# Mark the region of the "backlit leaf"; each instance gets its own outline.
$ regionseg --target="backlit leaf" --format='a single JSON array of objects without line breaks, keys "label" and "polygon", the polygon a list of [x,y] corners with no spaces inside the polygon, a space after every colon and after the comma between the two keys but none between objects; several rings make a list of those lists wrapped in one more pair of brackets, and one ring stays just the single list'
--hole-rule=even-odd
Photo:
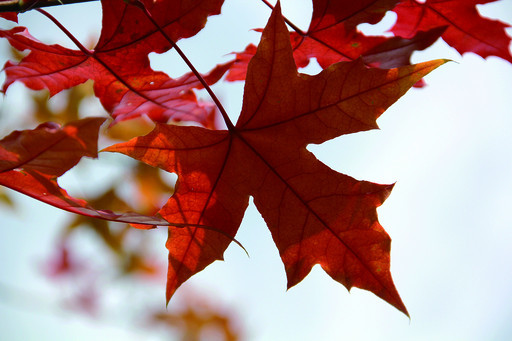
[{"label": "backlit leaf", "polygon": [[264,31],[256,54],[250,62],[245,86],[243,108],[237,123],[226,130],[209,130],[198,127],[188,127],[159,124],[148,135],[109,147],[105,150],[123,153],[148,164],[178,174],[176,191],[159,213],[169,221],[213,226],[232,238],[205,229],[169,227],[167,246],[169,253],[167,292],[168,300],[182,283],[214,261],[222,259],[224,252],[237,232],[251,196],[269,228],[285,267],[289,287],[299,283],[317,263],[333,278],[349,288],[354,286],[371,291],[406,314],[406,310],[394,286],[390,272],[390,238],[378,222],[376,210],[388,196],[393,186],[360,181],[332,170],[314,157],[306,148],[309,143],[318,144],[341,135],[377,128],[376,119],[417,81],[444,62],[440,60],[388,70],[367,68],[360,60],[334,64],[315,76],[299,74],[294,62],[289,35],[277,5]]}]

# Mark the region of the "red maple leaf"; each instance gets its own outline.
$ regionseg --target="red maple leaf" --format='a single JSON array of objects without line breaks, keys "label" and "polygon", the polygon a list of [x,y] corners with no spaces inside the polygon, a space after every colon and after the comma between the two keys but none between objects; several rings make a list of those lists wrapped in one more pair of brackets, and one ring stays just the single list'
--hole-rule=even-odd
[{"label": "red maple leaf", "polygon": [[396,6],[393,10],[397,15],[397,21],[391,30],[396,35],[408,38],[413,36],[417,32],[443,26],[447,27],[442,36],[443,40],[462,54],[468,52],[473,52],[484,58],[491,56],[498,56],[512,63],[512,58],[509,49],[511,39],[504,29],[511,26],[496,20],[481,17],[475,5],[489,3],[496,0],[428,0],[423,3],[412,0],[405,0]]},{"label": "red maple leaf", "polygon": [[366,37],[355,29],[357,25],[363,23],[370,23],[374,24],[381,20],[386,12],[394,7],[398,0],[333,1],[326,0],[313,0],[313,13],[311,22],[307,32],[296,31],[291,33],[292,46],[297,65],[302,68],[309,63],[309,59],[315,57],[323,68],[340,61],[354,60],[363,54],[367,50],[380,44],[387,37]]},{"label": "red maple leaf", "polygon": [[[177,120],[196,121],[208,127],[213,107],[198,103],[192,89],[200,87],[199,81],[191,81],[192,75],[188,74],[179,80],[172,79],[163,72],[157,72],[150,68],[148,52],[165,52],[170,46],[158,29],[140,8],[127,4],[122,0],[103,1],[103,24],[100,38],[94,50],[87,50],[64,28],[55,20],[50,17],[75,43],[80,50],[71,50],[58,45],[46,45],[33,38],[24,27],[16,27],[10,30],[0,30],[0,36],[8,39],[12,46],[19,50],[30,50],[29,54],[19,63],[8,62],[5,66],[6,80],[3,88],[4,92],[15,81],[20,81],[33,90],[48,89],[52,95],[93,78],[95,94],[116,120],[120,120],[140,116],[143,112],[155,121],[166,122],[170,119]],[[147,8],[163,30],[174,40],[192,36],[204,27],[208,15],[219,13],[222,0],[203,0],[192,3],[181,1],[145,1]],[[217,77],[211,77],[210,82],[216,82],[221,76],[219,70],[227,71],[227,67],[223,65],[213,70]],[[157,87],[165,86],[168,91],[164,99],[158,94]],[[126,102],[134,104],[131,108]]]},{"label": "red maple leaf", "polygon": [[103,19],[102,24],[102,33],[95,49],[103,52],[114,51],[129,51],[141,55],[146,55],[151,52],[163,53],[171,48],[170,44],[141,9],[127,3],[133,3],[142,6],[147,9],[163,31],[175,42],[183,38],[187,38],[196,34],[205,26],[208,16],[220,14],[220,10],[224,0],[197,0],[193,1],[185,0],[164,1],[144,0],[139,1],[133,0],[102,0]]},{"label": "red maple leaf", "polygon": [[99,210],[92,207],[84,200],[71,197],[57,184],[57,178],[76,165],[83,156],[92,157],[97,157],[97,149],[98,129],[106,119],[100,118],[88,118],[69,123],[62,127],[53,123],[45,123],[32,130],[15,131],[0,141],[0,184],[41,201],[67,211],[96,218],[121,222],[155,225],[169,225],[166,220],[158,216],[146,216],[130,212],[119,214],[106,210]]},{"label": "red maple leaf", "polygon": [[[441,35],[443,28],[437,28],[423,32],[419,32],[410,39],[397,37],[375,36],[366,36],[356,29],[357,24],[370,23],[374,24],[381,20],[385,13],[393,8],[397,2],[396,0],[337,1],[323,0],[314,0],[313,5],[313,13],[310,25],[305,33],[289,22],[295,31],[290,33],[294,59],[298,67],[306,67],[312,58],[316,59],[321,67],[325,68],[334,63],[342,61],[351,61],[361,57],[366,65],[375,67],[388,68],[410,65],[410,57],[414,51],[422,50],[433,44]],[[244,52],[237,53],[235,64],[228,74],[227,80],[232,81],[245,79],[245,73],[249,60],[255,52],[254,46],[249,45]]]},{"label": "red maple leaf", "polygon": [[18,22],[17,13],[15,12],[7,12],[5,13],[0,13],[0,17],[4,18],[4,19],[16,22]]},{"label": "red maple leaf", "polygon": [[387,11],[392,9],[400,0],[367,0],[355,1],[343,0],[339,1],[329,0],[313,0],[313,16],[308,32],[318,32],[343,23],[347,29],[354,29],[358,25],[362,23],[376,24],[382,19]]},{"label": "red maple leaf", "polygon": [[325,68],[334,63],[341,61],[347,61],[354,60],[361,57],[364,63],[369,66],[385,68],[389,68],[402,66],[410,64],[410,58],[413,52],[419,50],[423,50],[433,44],[440,36],[442,29],[438,28],[424,32],[418,32],[418,34],[410,39],[395,37],[373,36],[367,36],[355,30],[346,31],[343,25],[339,25],[328,30],[308,34],[303,36],[295,32],[291,32],[291,37],[294,48],[294,56],[298,66],[303,67],[307,66],[311,58],[316,58],[321,67]]},{"label": "red maple leaf", "polygon": [[376,119],[417,81],[444,62],[440,60],[388,70],[366,68],[360,60],[335,64],[315,76],[299,74],[294,61],[288,32],[277,5],[264,31],[256,54],[249,64],[242,111],[236,125],[225,118],[228,130],[216,130],[160,124],[148,135],[109,147],[105,151],[123,153],[148,164],[179,175],[175,193],[159,212],[167,221],[213,226],[226,235],[207,229],[170,227],[166,245],[169,251],[167,294],[168,301],[182,283],[214,261],[220,259],[237,232],[251,195],[267,224],[285,267],[289,287],[299,283],[317,263],[333,278],[349,288],[354,286],[371,291],[406,314],[406,309],[395,288],[390,273],[390,238],[378,222],[376,209],[388,196],[393,186],[360,181],[332,170],[314,157],[306,148],[309,143],[318,144],[341,135],[377,128]]},{"label": "red maple leaf", "polygon": [[[195,94],[192,89],[201,89],[202,85],[196,76],[190,72],[177,79],[172,79],[166,76],[162,77],[148,76],[145,79],[141,77],[138,81],[144,85],[136,92],[127,92],[115,109],[111,116],[117,121],[121,121],[146,115],[156,122],[167,122],[171,116],[174,121],[195,121],[200,123],[207,128],[214,128],[215,112],[216,108],[213,103],[207,102],[198,102]],[[214,84],[223,76],[226,71],[230,69],[234,61],[218,65],[208,74],[203,76],[208,84]],[[155,101],[160,105],[154,105]],[[147,100],[150,97],[151,101]]]}]

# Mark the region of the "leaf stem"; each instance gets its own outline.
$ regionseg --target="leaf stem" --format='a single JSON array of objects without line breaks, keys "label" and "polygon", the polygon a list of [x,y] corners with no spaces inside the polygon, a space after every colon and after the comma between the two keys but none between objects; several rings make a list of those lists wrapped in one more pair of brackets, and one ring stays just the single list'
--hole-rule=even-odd
[{"label": "leaf stem", "polygon": [[[300,35],[302,36],[306,36],[307,34],[308,33],[303,31],[292,22],[288,19],[286,17],[282,16],[286,24],[289,26],[296,32]],[[265,4],[266,4],[272,11],[274,8],[275,7],[266,0],[260,0]]]},{"label": "leaf stem", "polygon": [[157,103],[155,104],[168,108],[163,104],[158,102],[148,97],[143,93],[137,90],[121,77],[106,63],[101,59],[98,56],[94,51],[89,50],[82,45],[73,35],[73,34],[66,29],[57,19],[43,9],[38,8],[37,11],[44,15],[48,18],[60,28],[86,56],[93,58],[100,64],[122,84],[130,91],[131,91],[149,102]]},{"label": "leaf stem", "polygon": [[176,51],[184,61],[197,78],[208,93],[212,99],[219,110],[224,120],[229,131],[234,131],[235,129],[234,125],[230,119],[226,111],[219,100],[210,87],[206,81],[186,56],[184,53],[171,38],[167,34],[154,19],[151,13],[147,9],[143,3],[139,0],[133,0],[128,2],[137,7],[143,11],[148,18],[158,30]]},{"label": "leaf stem", "polygon": [[[356,59],[352,57],[341,51],[335,47],[332,46],[321,40],[313,35],[310,35],[309,32],[305,32],[303,31],[299,28],[292,22],[290,20],[283,16],[283,18],[287,25],[289,26],[298,34],[304,39],[305,37],[309,37],[311,39],[333,51],[348,60],[354,60]],[[273,10],[274,6],[270,4],[267,0],[260,0],[264,3],[271,9]],[[303,42],[301,42],[293,49],[298,48],[298,46]]]},{"label": "leaf stem", "polygon": [[66,27],[61,24],[57,19],[43,9],[37,8],[36,11],[37,11],[45,16],[49,19],[64,33],[70,38],[73,42],[84,54],[88,56],[92,56],[93,52],[84,47],[73,35],[72,33],[68,31]]},{"label": "leaf stem", "polygon": [[[95,55],[94,51],[92,51],[83,46],[77,38],[63,25],[53,16],[41,8],[37,8],[35,9],[53,22],[86,56],[94,58],[110,72],[114,76],[125,85],[128,89],[137,93],[130,85],[125,82],[105,63]],[[158,29],[178,52],[208,92],[221,112],[228,128],[232,131],[235,129],[226,112],[213,92],[205,80],[193,66],[184,54],[156,23],[143,5],[142,6],[149,18]],[[243,251],[248,255],[247,251],[239,241],[222,230],[209,226],[198,224],[188,224],[168,222],[167,224],[161,224],[179,227],[177,228],[192,227],[201,228],[219,233],[223,235],[242,248]],[[124,219],[121,214],[120,218],[114,220],[115,221],[131,223],[130,219]],[[99,216],[93,216],[95,218],[113,221],[112,218]],[[152,224],[138,223],[142,225],[151,225],[156,226],[156,224]],[[71,210],[67,210],[76,214],[77,212]],[[87,214],[79,213],[86,216],[91,216]],[[66,208],[58,207],[65,210]],[[161,219],[165,221],[165,217]]]}]

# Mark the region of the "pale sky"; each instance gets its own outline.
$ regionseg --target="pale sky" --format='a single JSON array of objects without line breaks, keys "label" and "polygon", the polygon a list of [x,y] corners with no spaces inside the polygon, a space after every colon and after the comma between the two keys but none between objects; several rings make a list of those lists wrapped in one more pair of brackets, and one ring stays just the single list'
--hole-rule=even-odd
[{"label": "pale sky", "polygon": [[[215,263],[183,285],[169,305],[170,311],[192,290],[236,311],[245,329],[246,339],[252,341],[287,340],[394,340],[506,340],[512,338],[512,219],[509,206],[512,198],[512,65],[496,57],[485,60],[473,54],[460,55],[442,41],[427,51],[413,54],[414,63],[444,57],[455,61],[442,66],[426,77],[427,88],[411,90],[378,119],[380,130],[349,135],[309,148],[321,160],[332,168],[361,180],[396,184],[392,194],[378,211],[380,222],[392,238],[391,271],[397,288],[411,316],[411,320],[371,293],[356,289],[350,293],[316,266],[304,281],[287,292],[284,269],[264,221],[251,203],[237,237],[249,252],[250,258],[235,244],[228,248],[224,261]],[[163,340],[162,335],[135,328],[122,320],[123,313],[132,319],[149,303],[165,305],[163,283],[147,285],[143,284],[120,288],[120,294],[110,284],[107,290],[113,302],[125,298],[128,291],[134,302],[122,302],[123,309],[99,320],[58,308],[57,289],[40,274],[39,263],[49,254],[67,214],[28,198],[14,196],[20,210],[13,212],[0,205],[0,340]],[[212,17],[205,30],[192,39],[178,43],[200,71],[206,71],[216,64],[229,59],[228,52],[243,50],[249,41],[257,42],[260,36],[250,28],[264,27],[270,12],[261,2],[226,0],[222,16]],[[83,42],[100,29],[99,2],[48,9]],[[73,47],[48,20],[38,13],[21,14],[21,24],[28,26],[32,34],[48,43],[59,43]],[[1,103],[1,120],[15,121],[9,115],[18,117],[28,110],[22,96],[26,92],[22,85],[15,85]],[[235,122],[241,107],[242,83],[216,85],[215,91]],[[152,66],[176,76],[188,71],[176,56],[167,54],[152,56]],[[304,11],[311,10],[307,1],[283,1],[283,13],[306,30],[309,18],[297,20]],[[512,24],[512,0],[480,7],[485,14]],[[165,234],[158,231],[145,231],[155,235],[154,250],[162,262],[166,259]],[[66,175],[61,185],[80,188],[85,192],[90,185],[78,182],[85,172],[77,169],[75,174]],[[80,246],[89,257],[101,257],[91,236],[85,235]],[[116,175],[116,166],[105,175],[96,169],[100,181],[108,181]],[[92,104],[83,108],[87,115],[95,114],[96,106]],[[88,163],[109,162],[109,155]],[[11,129],[29,129],[21,123]],[[0,56],[2,65],[6,57],[4,48]],[[386,23],[393,23],[393,15],[386,17]],[[2,137],[10,131],[1,130]]]}]

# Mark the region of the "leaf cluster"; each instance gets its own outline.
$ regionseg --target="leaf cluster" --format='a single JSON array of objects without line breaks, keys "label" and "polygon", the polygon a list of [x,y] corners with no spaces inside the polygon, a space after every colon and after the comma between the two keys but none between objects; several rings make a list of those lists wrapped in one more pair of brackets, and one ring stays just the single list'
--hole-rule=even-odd
[{"label": "leaf cluster", "polygon": [[[378,222],[376,210],[389,195],[393,186],[361,181],[330,169],[305,148],[310,144],[319,144],[339,136],[377,128],[376,121],[384,111],[412,87],[424,85],[422,78],[447,60],[437,60],[411,65],[412,52],[426,49],[440,38],[463,54],[471,51],[483,57],[494,56],[512,62],[505,24],[480,16],[475,5],[491,1],[433,0],[378,0],[348,1],[313,0],[313,14],[308,30],[303,31],[281,14],[279,2],[274,6],[265,0],[260,3],[273,9],[258,46],[250,44],[229,61],[204,74],[199,73],[180,48],[179,41],[194,36],[204,29],[209,17],[220,13],[224,0],[102,0],[103,17],[100,38],[93,49],[86,48],[55,18],[43,9],[35,9],[59,27],[76,44],[76,49],[41,43],[22,25],[0,31],[0,37],[7,39],[13,48],[29,53],[19,61],[8,61],[5,66],[4,93],[16,81],[31,89],[48,91],[51,96],[92,79],[94,93],[109,115],[109,130],[125,121],[147,118],[156,125],[149,134],[107,147],[102,151],[122,153],[149,165],[179,175],[176,188],[167,188],[155,171],[135,178],[140,194],[150,201],[168,191],[174,192],[162,207],[153,207],[136,213],[112,191],[90,201],[71,197],[56,180],[84,157],[97,157],[99,131],[106,119],[94,117],[66,121],[63,126],[46,121],[33,130],[15,131],[0,141],[0,184],[54,206],[81,215],[69,227],[87,223],[89,219],[127,223],[142,229],[167,225],[169,260],[167,279],[167,302],[181,284],[216,260],[222,259],[225,249],[233,242],[251,196],[270,230],[284,265],[289,287],[299,283],[317,263],[335,280],[350,288],[354,286],[371,291],[404,313],[408,313],[393,283],[390,272],[390,238]],[[220,81],[245,81],[242,110],[236,123],[232,122],[210,86]],[[162,53],[174,48],[191,70],[177,79],[151,68],[148,55],[153,52]],[[391,31],[393,35],[370,36],[358,31],[358,24],[379,22],[389,10],[395,12],[397,20]],[[107,223],[90,223],[114,252],[122,252],[121,237],[112,234]],[[312,76],[299,73],[297,69],[306,66],[315,58],[324,71]],[[212,101],[198,100],[197,89],[205,89]],[[116,202],[120,213],[97,207]],[[16,22],[18,13],[0,13],[3,18]],[[219,129],[215,122],[220,116],[226,129]],[[30,8],[40,7],[42,1],[30,1]],[[184,126],[181,122],[191,122],[196,126]]]}]

